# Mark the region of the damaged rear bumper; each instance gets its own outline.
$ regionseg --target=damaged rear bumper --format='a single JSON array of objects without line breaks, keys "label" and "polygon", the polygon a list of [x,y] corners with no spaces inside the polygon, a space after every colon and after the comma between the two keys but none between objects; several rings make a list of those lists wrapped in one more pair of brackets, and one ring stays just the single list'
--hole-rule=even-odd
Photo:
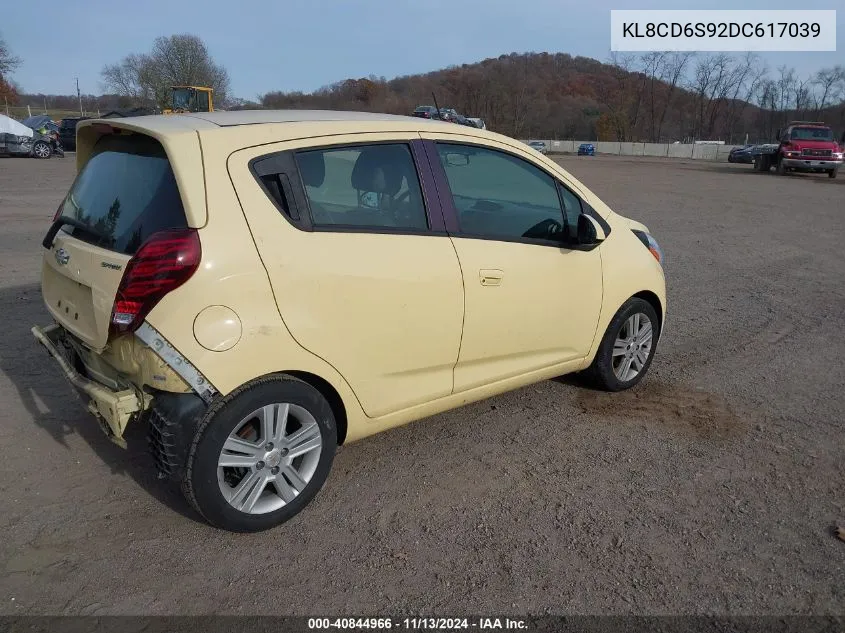
[{"label": "damaged rear bumper", "polygon": [[43,345],[62,370],[65,376],[87,401],[88,408],[104,425],[104,429],[112,440],[124,446],[123,432],[130,421],[148,406],[150,399],[146,394],[132,389],[127,389],[118,391],[112,390],[84,376],[72,365],[59,348],[63,345],[60,339],[63,335],[63,330],[57,325],[52,325],[41,328],[37,326],[32,327],[31,331],[36,340]]},{"label": "damaged rear bumper", "polygon": [[114,389],[88,377],[78,369],[78,362],[88,368],[78,356],[64,354],[68,346],[64,329],[55,324],[43,328],[36,326],[31,329],[32,334],[56,362],[68,380],[76,389],[111,440],[125,448],[126,444],[123,434],[128,424],[143,413],[149,423],[148,438],[150,450],[160,476],[177,480],[181,478],[197,425],[207,409],[208,401],[217,392],[200,373],[149,326],[142,333],[153,345],[168,366],[177,366],[180,375],[195,386],[194,392],[177,393],[151,389]]}]

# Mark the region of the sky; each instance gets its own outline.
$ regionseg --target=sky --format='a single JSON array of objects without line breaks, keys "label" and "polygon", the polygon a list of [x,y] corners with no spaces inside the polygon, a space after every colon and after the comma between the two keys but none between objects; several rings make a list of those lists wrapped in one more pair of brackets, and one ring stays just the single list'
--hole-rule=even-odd
[{"label": "sky", "polygon": [[[74,94],[76,77],[84,94],[102,93],[100,71],[105,64],[117,62],[127,54],[147,52],[156,36],[190,32],[204,39],[214,59],[229,71],[233,96],[250,99],[269,91],[309,91],[349,77],[409,75],[515,52],[560,52],[606,60],[610,52],[610,9],[837,9],[837,52],[761,53],[772,70],[785,63],[806,76],[825,66],[845,63],[845,3],[840,0],[744,0],[739,7],[736,0],[672,0],[359,0],[146,0],[131,2],[124,0],[39,0],[35,2],[8,2],[3,10],[0,31],[13,52],[24,61],[11,78],[27,93]],[[42,23],[50,15],[49,37],[39,28],[34,38],[35,26]]]}]

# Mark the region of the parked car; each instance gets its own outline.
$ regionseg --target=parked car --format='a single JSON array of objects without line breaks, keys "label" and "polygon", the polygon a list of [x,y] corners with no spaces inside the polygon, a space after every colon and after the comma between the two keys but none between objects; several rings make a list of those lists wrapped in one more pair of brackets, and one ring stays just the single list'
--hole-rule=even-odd
[{"label": "parked car", "polygon": [[666,301],[662,251],[645,226],[617,214],[567,172],[522,145],[486,131],[466,128],[459,139],[442,125],[417,118],[351,112],[247,111],[80,122],[77,137],[80,171],[42,240],[42,295],[54,323],[31,330],[86,401],[105,432],[120,445],[127,426],[146,426],[158,471],[179,486],[191,504],[213,525],[237,532],[272,528],[300,512],[324,485],[338,445],[541,380],[580,370],[599,388],[615,392],[636,386],[652,364],[664,321]]},{"label": "parked car", "polygon": [[746,144],[746,145],[735,147],[730,150],[728,157],[728,162],[733,163],[753,163],[753,157],[752,152],[755,147],[755,144]]},{"label": "parked car", "polygon": [[450,108],[440,108],[439,113],[440,119],[446,121],[451,122],[455,122],[455,118],[459,115],[454,109]]},{"label": "parked car", "polygon": [[543,154],[548,153],[548,147],[546,143],[542,141],[529,141],[528,146]]},{"label": "parked car", "polygon": [[482,129],[487,129],[485,122],[481,119],[479,118],[469,118],[469,119],[477,128]]},{"label": "parked car", "polygon": [[79,122],[90,117],[74,117],[62,119],[59,126],[59,137],[63,147],[69,151],[75,151],[76,145],[76,128]]},{"label": "parked car", "polygon": [[590,143],[583,143],[578,146],[577,155],[582,156],[580,155],[595,156],[595,148],[594,144]]},{"label": "parked car", "polygon": [[457,124],[475,128],[476,126],[471,120],[464,116],[456,113],[452,118],[452,122]]},{"label": "parked car", "polygon": [[52,131],[44,134],[5,115],[0,114],[0,154],[7,154],[13,156],[20,156],[42,158],[49,158],[53,155],[64,155]]},{"label": "parked car", "polygon": [[35,115],[24,120],[23,123],[34,130],[37,134],[41,135],[41,142],[34,143],[33,148],[33,157],[45,159],[55,155],[60,156],[64,156],[64,149],[59,136],[59,124],[52,120],[49,115]]},{"label": "parked car", "polygon": [[423,105],[416,108],[412,114],[412,116],[421,118],[434,119],[439,119],[437,108],[433,106]]}]

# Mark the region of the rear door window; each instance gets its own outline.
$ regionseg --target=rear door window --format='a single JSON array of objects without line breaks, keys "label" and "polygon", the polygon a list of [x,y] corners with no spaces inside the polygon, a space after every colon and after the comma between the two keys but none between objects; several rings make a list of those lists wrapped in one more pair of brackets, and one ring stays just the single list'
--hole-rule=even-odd
[{"label": "rear door window", "polygon": [[158,231],[175,228],[187,228],[187,222],[174,174],[166,154],[160,143],[150,137],[134,135],[106,135],[96,144],[91,157],[78,176],[62,205],[61,215],[82,222],[88,229],[66,226],[62,229],[77,238],[112,251],[133,255],[145,240]]},{"label": "rear door window", "polygon": [[306,192],[314,226],[328,230],[341,230],[345,227],[350,228],[404,231],[422,231],[428,228],[427,217],[417,171],[409,146],[405,144],[378,144],[331,148],[297,152],[296,159]]}]

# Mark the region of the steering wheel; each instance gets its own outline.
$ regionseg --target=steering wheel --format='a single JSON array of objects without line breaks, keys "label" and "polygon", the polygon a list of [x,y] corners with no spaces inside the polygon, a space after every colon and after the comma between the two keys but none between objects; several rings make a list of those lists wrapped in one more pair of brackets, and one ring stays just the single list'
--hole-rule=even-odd
[{"label": "steering wheel", "polygon": [[562,224],[555,219],[549,218],[536,224],[523,233],[522,237],[534,239],[543,239],[552,240],[559,239],[560,235],[564,233],[564,228]]}]

